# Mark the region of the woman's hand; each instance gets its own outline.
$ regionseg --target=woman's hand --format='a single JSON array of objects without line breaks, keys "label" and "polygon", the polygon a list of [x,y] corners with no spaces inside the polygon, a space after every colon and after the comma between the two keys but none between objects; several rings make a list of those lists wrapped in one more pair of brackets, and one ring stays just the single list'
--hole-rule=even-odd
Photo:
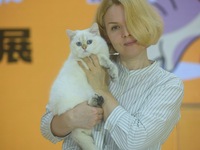
[{"label": "woman's hand", "polygon": [[93,55],[89,56],[91,57],[87,57],[82,60],[85,62],[89,69],[86,69],[80,61],[79,64],[84,71],[87,77],[88,81],[88,82],[96,92],[99,91],[108,91],[108,79],[109,77],[107,71],[106,73],[106,69],[101,66],[100,67],[99,61],[97,56]]},{"label": "woman's hand", "polygon": [[90,129],[101,122],[103,118],[103,110],[102,108],[94,107],[88,105],[87,102],[83,102],[74,107],[73,109],[69,110],[62,114],[58,116],[59,115],[54,116],[54,117],[51,124],[51,129],[53,134],[60,137],[66,136],[68,134],[73,130],[77,128]]},{"label": "woman's hand", "polygon": [[83,128],[90,129],[101,122],[103,118],[103,110],[102,108],[94,107],[88,105],[87,102],[84,102],[80,104],[75,107],[72,111],[73,112],[71,116],[72,117],[71,120],[73,119],[73,122],[77,129],[78,128]]},{"label": "woman's hand", "polygon": [[104,102],[102,106],[104,112],[103,115],[104,120],[106,120],[112,111],[119,105],[117,101],[110,92],[108,88],[108,81],[109,77],[107,71],[106,73],[106,69],[100,66],[99,61],[97,57],[98,56],[93,55],[91,56],[83,59],[83,60],[87,65],[89,69],[86,69],[80,61],[79,64],[82,68],[86,74],[87,78],[89,83],[95,91],[96,93],[104,97]]}]

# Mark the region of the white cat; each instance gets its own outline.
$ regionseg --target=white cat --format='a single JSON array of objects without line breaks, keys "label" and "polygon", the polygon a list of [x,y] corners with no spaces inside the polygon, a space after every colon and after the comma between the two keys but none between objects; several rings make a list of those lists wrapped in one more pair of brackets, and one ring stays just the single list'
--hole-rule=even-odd
[{"label": "white cat", "polygon": [[[86,100],[88,100],[89,105],[97,107],[102,105],[103,101],[102,97],[96,94],[92,88],[87,82],[87,78],[84,72],[77,62],[77,61],[81,61],[86,68],[88,69],[87,65],[82,61],[82,58],[87,57],[93,54],[97,55],[101,66],[104,66],[107,70],[112,80],[117,80],[118,76],[118,70],[116,66],[112,62],[109,58],[109,52],[108,47],[104,39],[100,35],[97,23],[94,23],[89,29],[72,31],[67,29],[67,33],[70,39],[70,48],[71,52],[67,60],[61,70],[58,76],[54,82],[50,93],[50,97],[48,106],[55,116],[57,114],[59,115],[63,113],[67,110],[71,109],[78,104]],[[79,145],[83,150],[96,150],[93,139],[91,135],[91,130],[77,129],[71,132],[72,137]]]}]

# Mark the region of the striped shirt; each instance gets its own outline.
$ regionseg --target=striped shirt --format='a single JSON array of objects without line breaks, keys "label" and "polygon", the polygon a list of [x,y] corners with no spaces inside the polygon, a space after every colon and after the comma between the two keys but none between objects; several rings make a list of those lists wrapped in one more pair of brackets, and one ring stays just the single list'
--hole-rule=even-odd
[{"label": "striped shirt", "polygon": [[[162,69],[156,61],[152,64],[145,68],[137,70],[129,70],[119,63],[117,63],[119,71],[119,82],[110,82],[110,91],[119,103],[120,105],[113,110],[105,122],[97,125],[93,130],[93,136],[96,144],[99,150],[160,150],[162,145],[166,140],[180,118],[180,108],[183,97],[183,84],[181,80],[174,75]],[[63,140],[63,150],[80,150],[76,143],[71,139],[70,134],[63,138],[56,137],[51,133],[50,124],[53,117],[52,113],[49,111],[47,105],[47,111],[41,120],[41,131],[44,137],[50,140],[51,142],[56,143]]]}]

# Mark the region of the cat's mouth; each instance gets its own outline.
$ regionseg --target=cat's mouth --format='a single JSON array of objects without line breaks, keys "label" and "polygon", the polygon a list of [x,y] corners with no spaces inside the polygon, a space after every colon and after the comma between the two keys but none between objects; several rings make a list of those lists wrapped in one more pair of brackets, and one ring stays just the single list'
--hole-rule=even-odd
[{"label": "cat's mouth", "polygon": [[84,50],[82,53],[85,55],[89,53],[87,50]]},{"label": "cat's mouth", "polygon": [[85,50],[85,51],[82,52],[81,57],[85,57],[90,55],[90,53],[89,52]]}]

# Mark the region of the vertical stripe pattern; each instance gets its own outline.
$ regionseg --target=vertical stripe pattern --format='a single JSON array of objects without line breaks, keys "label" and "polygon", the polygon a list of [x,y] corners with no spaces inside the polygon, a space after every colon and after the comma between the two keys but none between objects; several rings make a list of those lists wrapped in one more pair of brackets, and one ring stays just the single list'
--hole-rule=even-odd
[{"label": "vertical stripe pattern", "polygon": [[[183,84],[181,80],[170,73],[164,70],[155,62],[152,65],[142,69],[129,71],[119,63],[117,63],[119,70],[119,81],[114,83],[112,81],[110,85],[110,90],[119,103],[120,105],[114,109],[106,121],[96,126],[93,131],[93,136],[96,144],[100,150],[160,150],[162,145],[165,141],[177,123],[180,117],[180,107],[183,97]],[[55,137],[51,132],[50,127],[50,123],[52,119],[52,114],[47,110],[46,114],[42,117],[41,124],[41,131],[44,137],[55,143],[64,140],[63,145],[63,150],[79,150],[80,148],[74,143],[69,135],[63,138]]]}]

